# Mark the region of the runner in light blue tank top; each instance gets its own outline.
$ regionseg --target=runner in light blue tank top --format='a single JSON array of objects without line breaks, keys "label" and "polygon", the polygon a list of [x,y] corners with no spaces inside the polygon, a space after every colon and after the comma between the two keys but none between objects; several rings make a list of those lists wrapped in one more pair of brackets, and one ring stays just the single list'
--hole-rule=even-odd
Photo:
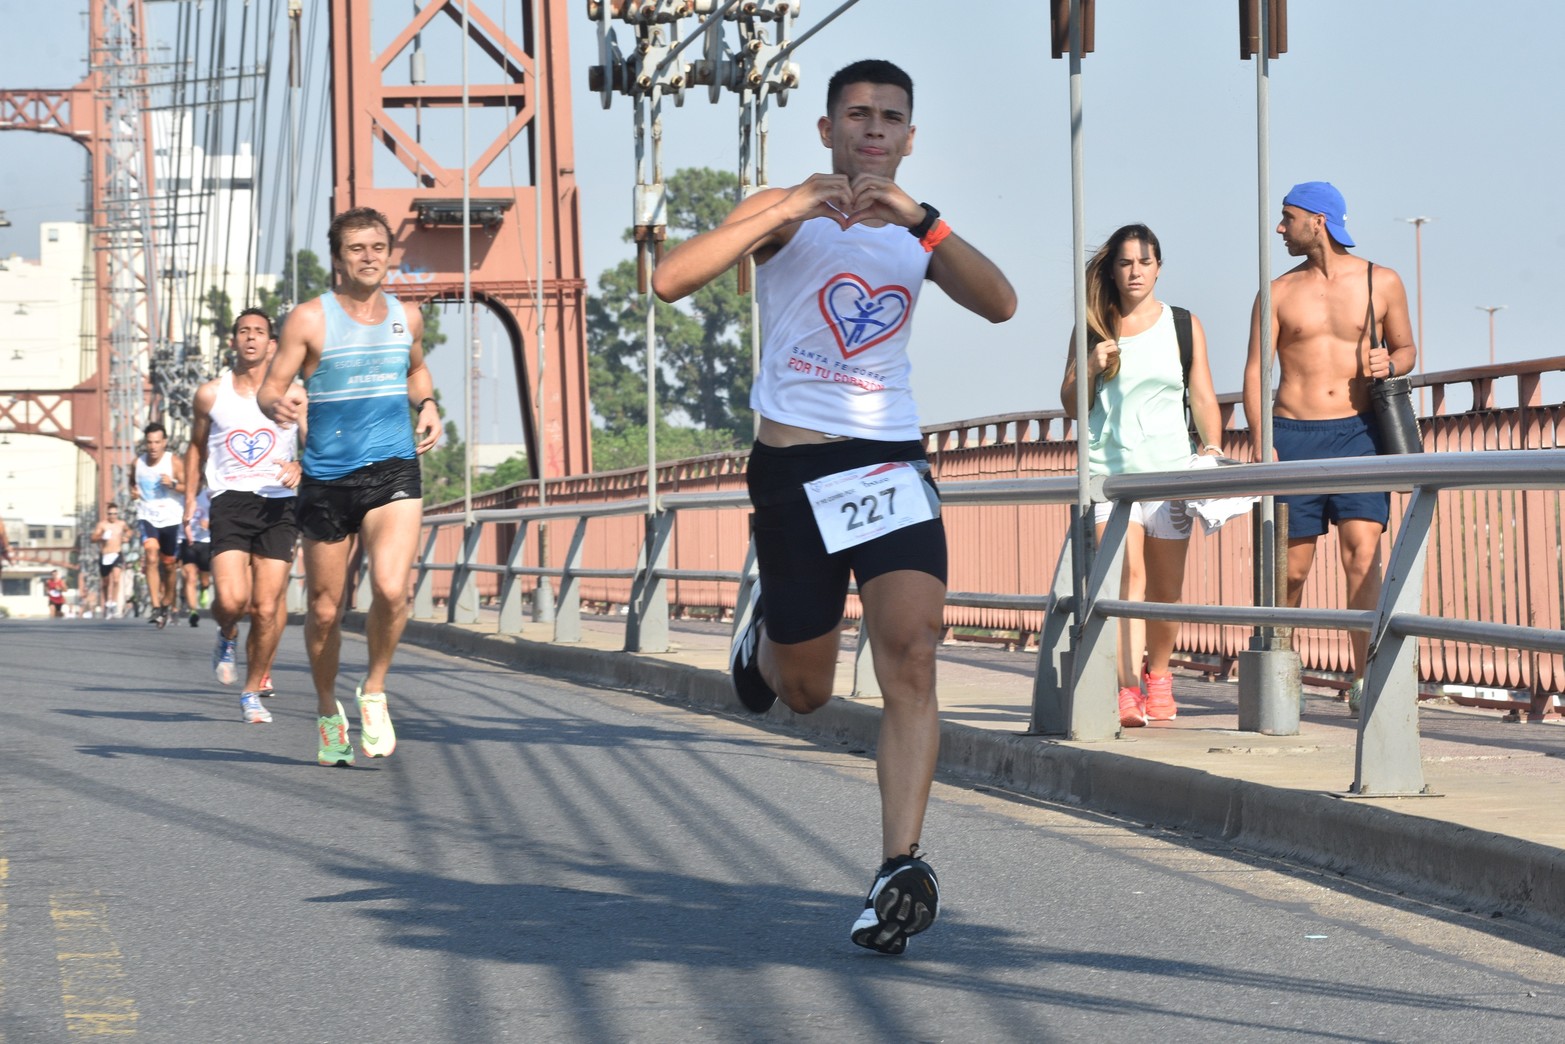
[{"label": "runner in light blue tank top", "polygon": [[296,513],[308,580],[307,631],[317,706],[317,762],[324,766],[352,765],[354,758],[349,722],[337,694],[341,624],[351,556],[357,546],[366,555],[372,600],[367,619],[368,663],[355,689],[362,752],[369,758],[389,757],[397,745],[386,693],[386,676],[408,615],[407,581],[422,530],[422,480],[419,456],[437,445],[441,431],[439,410],[422,349],[423,318],[383,290],[393,257],[394,235],[388,218],[370,207],[355,207],[334,216],[327,234],[336,289],[299,305],[286,319],[256,402],[264,415],[279,426],[308,421]]},{"label": "runner in light blue tank top", "polygon": [[317,369],[304,381],[309,398],[309,426],[302,460],[304,473],[314,479],[334,479],[373,463],[395,458],[414,459],[416,454],[408,413],[407,375],[412,338],[401,301],[386,293],[387,315],[381,323],[368,326],[349,317],[331,292],[321,297],[326,323],[326,337]]}]

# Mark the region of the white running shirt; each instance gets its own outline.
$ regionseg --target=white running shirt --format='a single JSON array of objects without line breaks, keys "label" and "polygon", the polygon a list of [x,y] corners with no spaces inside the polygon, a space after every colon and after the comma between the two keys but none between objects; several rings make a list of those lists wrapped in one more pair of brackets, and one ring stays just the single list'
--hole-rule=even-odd
[{"label": "white running shirt", "polygon": [[242,395],[234,388],[232,371],[222,373],[210,415],[211,421],[207,442],[206,483],[214,498],[230,490],[251,492],[267,498],[293,497],[297,492],[279,482],[281,466],[297,459],[297,426],[281,427],[261,413],[255,397]]},{"label": "white running shirt", "polygon": [[177,492],[172,485],[165,485],[159,480],[165,476],[172,478],[172,454],[166,450],[156,465],[149,465],[143,456],[137,455],[135,462],[135,479],[138,487],[137,518],[158,529],[181,525],[183,521],[183,494]]},{"label": "white running shirt", "polygon": [[882,441],[904,441],[921,439],[907,350],[913,313],[928,267],[930,254],[900,225],[855,225],[845,230],[830,218],[803,221],[789,242],[757,269],[757,291],[763,338],[761,366],[751,393],[750,407],[771,420],[826,433]]}]

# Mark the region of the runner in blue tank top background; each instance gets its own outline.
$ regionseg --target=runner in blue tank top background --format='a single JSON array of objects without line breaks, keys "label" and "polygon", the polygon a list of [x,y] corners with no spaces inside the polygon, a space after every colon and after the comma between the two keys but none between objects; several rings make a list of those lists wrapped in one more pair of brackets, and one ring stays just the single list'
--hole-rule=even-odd
[{"label": "runner in blue tank top background", "polygon": [[363,753],[369,757],[389,756],[396,744],[385,693],[386,676],[408,616],[408,583],[421,529],[422,495],[419,456],[439,442],[440,425],[431,376],[423,363],[421,315],[384,291],[393,237],[387,217],[370,208],[354,208],[335,217],[327,233],[337,288],[292,310],[283,325],[279,345],[257,399],[263,412],[277,423],[298,423],[309,406],[297,510],[307,576],[306,643],[318,700],[319,764],[352,765],[354,757],[347,721],[336,696],[347,573],[355,536],[363,540],[372,589],[372,604],[367,620],[368,670],[356,690]]}]

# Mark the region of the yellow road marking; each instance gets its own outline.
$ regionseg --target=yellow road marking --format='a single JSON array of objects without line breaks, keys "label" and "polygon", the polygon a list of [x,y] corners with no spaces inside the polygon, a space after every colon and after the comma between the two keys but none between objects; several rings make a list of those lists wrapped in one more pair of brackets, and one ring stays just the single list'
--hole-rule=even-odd
[{"label": "yellow road marking", "polygon": [[122,965],[123,957],[109,930],[106,904],[97,893],[51,895],[50,910],[55,929],[65,1021],[68,1032],[74,1036],[135,1035],[138,1016],[134,1000],[125,992],[126,978]]}]

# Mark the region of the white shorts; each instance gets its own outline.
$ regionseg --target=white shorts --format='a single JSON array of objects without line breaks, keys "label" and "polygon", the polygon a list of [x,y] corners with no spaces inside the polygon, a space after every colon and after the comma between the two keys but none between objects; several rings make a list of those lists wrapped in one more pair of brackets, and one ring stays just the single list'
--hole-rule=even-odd
[{"label": "white shorts", "polygon": [[[1184,500],[1134,502],[1131,506],[1130,522],[1143,526],[1147,536],[1159,539],[1176,540],[1189,540],[1192,527],[1192,522]],[[1094,504],[1096,524],[1107,523],[1114,507],[1113,503]]]}]

